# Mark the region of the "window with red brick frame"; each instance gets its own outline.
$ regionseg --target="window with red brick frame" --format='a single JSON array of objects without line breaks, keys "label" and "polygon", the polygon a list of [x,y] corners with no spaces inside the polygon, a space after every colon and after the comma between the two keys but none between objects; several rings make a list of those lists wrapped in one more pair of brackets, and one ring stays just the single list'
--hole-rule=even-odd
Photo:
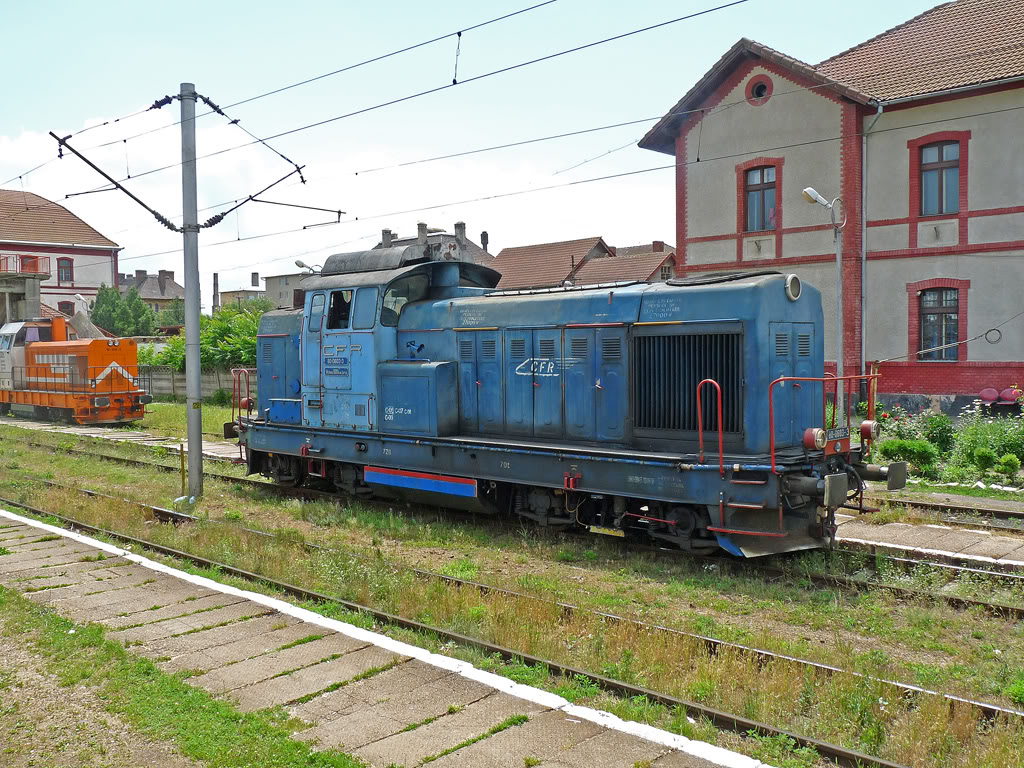
[{"label": "window with red brick frame", "polygon": [[[918,223],[923,219],[958,219],[959,245],[966,245],[968,241],[968,198],[969,146],[971,131],[949,131],[937,132],[908,140],[909,164],[909,248],[918,247]],[[943,200],[925,200],[926,186],[937,194],[942,192]],[[955,181],[957,190],[944,189],[947,181],[951,184]],[[954,153],[956,162],[954,172],[953,167]],[[950,145],[957,145],[953,151]]]},{"label": "window with red brick frame", "polygon": [[69,257],[62,257],[57,259],[58,283],[72,283],[74,279],[73,259]]},{"label": "window with red brick frame", "polygon": [[908,299],[908,362],[961,362],[967,360],[967,348],[964,344],[924,355],[919,354],[922,350],[957,342],[963,342],[967,337],[967,306],[970,281],[951,278],[934,278],[906,284]]}]

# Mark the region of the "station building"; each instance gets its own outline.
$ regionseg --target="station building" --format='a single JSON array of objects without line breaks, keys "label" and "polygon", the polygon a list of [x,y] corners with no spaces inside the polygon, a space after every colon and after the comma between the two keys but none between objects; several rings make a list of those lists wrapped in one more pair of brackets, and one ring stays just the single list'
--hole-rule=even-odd
[{"label": "station building", "polygon": [[[1024,162],[1024,4],[1018,0],[960,0],[943,4],[815,66],[748,39],[739,39],[642,139],[639,146],[676,158],[676,270],[680,274],[772,269],[795,273],[823,291],[826,360],[836,361],[836,322],[842,323],[844,373],[861,372],[873,361],[882,361],[882,392],[917,407],[931,405],[951,409],[988,388],[1001,390],[1024,382],[1024,308]],[[839,310],[836,301],[836,250],[829,210],[801,196],[811,186],[828,202],[841,197],[843,302]],[[937,351],[921,351],[968,340],[996,327],[989,336]]]}]

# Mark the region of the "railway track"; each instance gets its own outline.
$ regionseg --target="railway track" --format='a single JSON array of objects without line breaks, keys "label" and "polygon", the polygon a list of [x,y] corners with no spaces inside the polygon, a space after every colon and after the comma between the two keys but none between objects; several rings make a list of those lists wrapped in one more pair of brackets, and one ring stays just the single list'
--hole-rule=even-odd
[{"label": "railway track", "polygon": [[[103,535],[121,543],[207,568],[214,568],[224,574],[267,585],[297,599],[322,604],[334,605],[369,616],[386,625],[432,634],[444,640],[498,655],[506,661],[514,660],[533,665],[544,665],[551,672],[565,676],[582,675],[592,680],[604,690],[626,697],[642,696],[651,701],[708,719],[718,728],[741,734],[755,732],[763,735],[789,737],[798,745],[814,748],[821,756],[842,766],[877,766],[881,768],[904,768],[899,764],[854,750],[655,691],[521,652],[360,604],[273,579],[242,569],[94,525],[14,500],[0,498],[0,503],[21,509],[38,517],[55,519],[72,529],[95,535]],[[904,684],[890,683],[899,687],[907,694],[944,696],[948,701],[976,707],[986,719],[1000,716],[1024,717],[1024,713]],[[429,574],[451,584],[504,593],[532,600],[543,599],[437,574]],[[853,674],[837,668],[761,651],[765,660],[774,659],[807,664],[831,674]],[[181,522],[180,513],[155,506],[151,511],[156,516]],[[731,647],[743,649],[747,647],[706,638],[720,649]],[[609,621],[633,621],[604,613]],[[659,631],[680,632],[654,625],[644,625]],[[558,604],[566,611],[581,610],[568,604]],[[269,535],[264,532],[252,531],[260,535]]]},{"label": "railway track", "polygon": [[[999,706],[892,680],[872,676],[834,666],[697,634],[656,624],[652,624],[606,612],[598,611],[482,583],[398,564],[392,565],[422,578],[433,579],[451,586],[474,589],[486,594],[497,594],[515,599],[541,602],[555,606],[566,616],[586,613],[608,622],[631,625],[641,631],[664,633],[700,643],[713,655],[726,651],[734,651],[756,660],[759,665],[779,662],[798,665],[829,676],[842,674],[886,684],[895,688],[903,695],[921,695],[941,697],[951,703],[964,704],[975,708],[985,717],[990,719],[999,716],[1024,717],[1024,711]],[[79,492],[92,497],[99,497],[128,503],[149,511],[157,520],[174,524],[191,523],[199,520],[195,516],[169,509],[44,480],[48,486]],[[250,535],[274,538],[274,534],[241,526],[225,521],[207,521],[216,524],[229,525]],[[1024,615],[1024,608],[997,606],[964,598],[965,604],[987,606],[996,609],[1016,611],[1015,616]],[[814,577],[823,583],[827,580],[849,581],[849,577],[835,577],[821,574]],[[710,562],[733,565],[736,563],[722,559],[706,558]],[[304,543],[305,547],[329,552],[333,551],[314,544]],[[910,591],[917,596],[936,598],[938,594]],[[26,505],[0,498],[0,502],[12,504],[28,509]],[[775,568],[779,576],[790,576],[794,574]],[[140,542],[149,547],[160,546],[132,538],[132,542]],[[356,553],[344,551],[345,556],[364,557]],[[359,606],[359,610],[377,611],[365,606]],[[867,581],[861,583],[866,586],[879,586]],[[256,574],[259,579],[272,581]],[[61,517],[72,523],[79,522]],[[552,664],[544,659],[541,663]]]},{"label": "railway track", "polygon": [[[991,615],[1014,619],[1024,619],[1024,606],[1000,603],[944,593],[920,590],[905,586],[846,575],[797,571],[754,561],[737,560],[725,557],[703,556],[701,562],[738,572],[755,573],[769,578],[784,579],[805,579],[817,586],[850,590],[882,589],[903,600],[930,600],[944,603],[956,609],[980,608]],[[983,569],[970,566],[879,553],[884,561],[903,569],[930,568],[956,575],[982,576],[1024,585],[1024,574]],[[215,472],[204,472],[205,477],[256,489],[280,496],[313,500],[339,501],[339,494],[310,488],[293,488],[249,477],[236,477]],[[177,472],[179,467],[73,448],[58,448],[45,443],[29,442],[32,446],[158,471]],[[140,503],[141,507],[148,508],[161,522],[190,522],[197,518],[185,513]],[[679,550],[630,542],[628,547],[662,556],[679,557]],[[864,551],[838,549],[832,554],[864,559]],[[250,529],[245,529],[256,535],[271,535]],[[42,481],[52,486],[65,487],[51,481]],[[72,488],[84,493],[103,495],[77,488]]]},{"label": "railway track", "polygon": [[[954,504],[943,502],[927,500],[891,497],[871,497],[865,496],[864,501],[865,505],[897,504],[933,512],[961,515],[970,514],[991,519],[1024,521],[1024,511],[1014,510],[971,504]],[[1024,533],[1024,528],[1006,525],[1006,529]],[[970,523],[976,526],[979,523]]]}]

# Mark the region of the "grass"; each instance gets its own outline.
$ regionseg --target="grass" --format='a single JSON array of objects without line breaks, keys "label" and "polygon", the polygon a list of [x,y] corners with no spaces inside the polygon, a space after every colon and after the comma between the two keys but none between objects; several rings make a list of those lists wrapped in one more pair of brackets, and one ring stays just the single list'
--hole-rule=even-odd
[{"label": "grass", "polygon": [[[141,421],[129,425],[129,429],[141,429],[163,435],[183,439],[186,435],[186,425],[187,411],[184,404],[172,403],[152,403],[147,408],[147,413]],[[203,403],[202,408],[202,431],[205,436],[223,439],[223,424],[231,420],[232,410],[229,406],[218,406]]]},{"label": "grass", "polygon": [[[702,645],[677,636],[613,624],[587,613],[565,616],[551,604],[454,587],[404,569],[410,564],[594,608],[798,656],[1010,705],[1019,694],[1014,673],[1024,665],[1024,628],[1011,622],[930,602],[900,602],[882,590],[854,593],[808,587],[800,573],[827,571],[847,574],[874,567],[869,558],[828,558],[818,552],[780,559],[793,575],[781,583],[734,574],[688,559],[670,561],[620,549],[597,540],[552,535],[530,528],[496,528],[390,504],[285,502],[212,480],[196,511],[205,519],[224,518],[226,510],[243,509],[248,525],[275,533],[274,537],[254,537],[235,527],[205,523],[178,528],[147,524],[132,505],[86,500],[73,492],[39,488],[28,471],[54,470],[112,494],[163,504],[162,494],[176,493],[173,480],[88,459],[52,455],[0,441],[0,466],[19,465],[0,477],[0,494],[35,502],[47,508],[260,573],[601,674],[605,674],[794,730],[900,759],[900,748],[940,765],[956,765],[1024,754],[1024,740],[1016,723],[985,729],[967,712],[936,709],[925,699],[902,699],[890,689],[843,676],[810,675],[789,664],[758,665],[739,652],[709,656]],[[765,747],[742,741],[644,699],[616,699],[601,692],[591,679],[553,677],[546,668],[499,661],[433,639],[384,628],[387,633],[596,707],[748,752]],[[877,578],[914,587],[1023,603],[1024,593],[983,577],[953,581],[936,569],[888,570],[884,563]],[[368,616],[337,614],[337,618],[380,630]],[[332,552],[303,550],[305,541],[331,546]],[[951,748],[946,736],[965,728]],[[913,743],[907,735],[916,730],[926,735]]]},{"label": "grass", "polygon": [[71,688],[82,685],[93,687],[110,712],[115,713],[148,735],[173,743],[185,756],[212,766],[245,768],[256,765],[284,768],[314,767],[353,768],[364,766],[360,761],[334,750],[315,752],[308,745],[291,737],[298,724],[279,708],[243,714],[229,704],[187,684],[182,678],[163,673],[150,661],[134,657],[104,635],[104,629],[97,625],[78,626],[6,588],[0,587],[0,624],[5,635],[14,636],[44,658],[49,671],[56,675],[61,685]]}]

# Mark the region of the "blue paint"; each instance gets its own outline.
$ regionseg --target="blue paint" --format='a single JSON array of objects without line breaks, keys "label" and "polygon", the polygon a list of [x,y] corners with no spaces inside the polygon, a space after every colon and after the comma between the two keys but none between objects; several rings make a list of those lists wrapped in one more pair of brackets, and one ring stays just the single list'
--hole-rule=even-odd
[{"label": "blue paint", "polygon": [[456,478],[449,478],[439,475],[427,477],[413,473],[394,473],[377,471],[370,467],[365,467],[364,478],[367,483],[411,489],[457,496],[475,498],[477,494],[475,480],[471,483],[462,482]]}]

